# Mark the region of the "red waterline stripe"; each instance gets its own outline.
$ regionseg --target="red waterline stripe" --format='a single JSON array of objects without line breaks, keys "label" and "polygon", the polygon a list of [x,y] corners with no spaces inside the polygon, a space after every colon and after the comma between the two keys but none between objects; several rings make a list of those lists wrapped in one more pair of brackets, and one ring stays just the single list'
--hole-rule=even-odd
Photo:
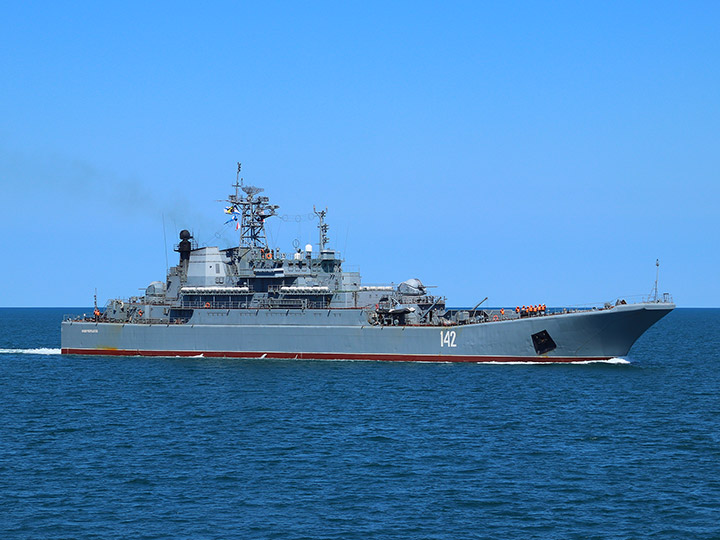
[{"label": "red waterline stripe", "polygon": [[365,354],[347,353],[297,353],[275,352],[199,351],[141,350],[103,349],[84,349],[62,348],[62,354],[125,356],[191,357],[203,356],[207,358],[256,358],[279,359],[336,360],[368,360],[391,361],[436,362],[471,362],[475,363],[484,362],[544,362],[551,363],[607,360],[612,357],[583,357],[509,356],[450,355],[385,354],[369,353]]}]

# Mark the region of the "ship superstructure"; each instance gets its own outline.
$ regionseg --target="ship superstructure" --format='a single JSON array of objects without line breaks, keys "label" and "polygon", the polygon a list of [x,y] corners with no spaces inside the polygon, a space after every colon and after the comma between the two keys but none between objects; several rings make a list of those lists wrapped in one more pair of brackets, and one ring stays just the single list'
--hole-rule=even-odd
[{"label": "ship superstructure", "polygon": [[446,309],[446,298],[431,294],[419,279],[413,277],[397,285],[363,285],[359,272],[344,271],[341,255],[329,247],[327,209],[313,209],[318,222],[318,250],[311,243],[285,252],[268,244],[264,223],[278,212],[261,188],[246,185],[237,178],[223,211],[240,233],[236,248],[198,247],[189,230],[181,230],[176,248],[179,263],[170,269],[165,282],[153,281],[142,296],[111,300],[102,311],[96,308],[94,316],[65,320],[62,326],[62,351],[71,354],[101,354],[289,358],[448,361],[564,361],[602,359],[626,355],[634,342],[646,329],[674,308],[668,295],[635,305],[619,301],[595,310],[573,312],[548,310],[543,306],[525,306],[512,309]]}]

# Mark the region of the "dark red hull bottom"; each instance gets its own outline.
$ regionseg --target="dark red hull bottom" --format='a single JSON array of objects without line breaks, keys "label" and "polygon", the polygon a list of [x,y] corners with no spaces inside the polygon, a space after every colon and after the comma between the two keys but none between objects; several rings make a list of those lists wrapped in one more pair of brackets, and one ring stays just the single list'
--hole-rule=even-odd
[{"label": "dark red hull bottom", "polygon": [[509,356],[481,356],[389,354],[314,353],[259,352],[221,351],[185,351],[149,350],[91,349],[62,348],[62,354],[92,355],[125,356],[186,357],[227,358],[240,358],[330,360],[359,360],[382,361],[427,362],[460,362],[481,363],[485,362],[502,363],[558,363],[600,361],[611,359],[609,357],[560,357],[538,356],[527,357]]}]

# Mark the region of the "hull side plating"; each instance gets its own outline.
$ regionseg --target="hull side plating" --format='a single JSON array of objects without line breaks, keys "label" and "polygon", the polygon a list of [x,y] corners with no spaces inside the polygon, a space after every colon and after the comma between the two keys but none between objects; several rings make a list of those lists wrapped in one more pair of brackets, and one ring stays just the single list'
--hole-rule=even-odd
[{"label": "hull side plating", "polygon": [[[252,312],[255,324],[224,324],[221,319],[231,314],[225,311],[208,310],[198,314],[186,324],[162,324],[102,323],[67,321],[62,324],[62,352],[69,354],[168,356],[189,356],[263,358],[378,360],[461,362],[559,362],[606,359],[626,356],[633,344],[645,330],[673,309],[675,305],[664,303],[649,303],[617,306],[611,309],[444,327],[411,326],[376,326],[363,323],[363,310],[338,310],[336,323],[334,310],[308,311],[302,316],[323,324],[293,324],[291,313]],[[531,336],[544,331],[551,337],[556,348],[540,355]],[[283,319],[286,324],[278,324],[275,318]]]}]

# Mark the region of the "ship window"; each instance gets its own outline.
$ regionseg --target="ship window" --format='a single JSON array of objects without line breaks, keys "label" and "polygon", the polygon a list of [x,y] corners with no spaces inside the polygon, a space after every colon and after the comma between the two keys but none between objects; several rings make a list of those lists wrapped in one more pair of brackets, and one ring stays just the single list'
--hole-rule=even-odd
[{"label": "ship window", "polygon": [[219,263],[216,263],[215,266],[215,270],[218,275],[220,272],[220,267]]}]

